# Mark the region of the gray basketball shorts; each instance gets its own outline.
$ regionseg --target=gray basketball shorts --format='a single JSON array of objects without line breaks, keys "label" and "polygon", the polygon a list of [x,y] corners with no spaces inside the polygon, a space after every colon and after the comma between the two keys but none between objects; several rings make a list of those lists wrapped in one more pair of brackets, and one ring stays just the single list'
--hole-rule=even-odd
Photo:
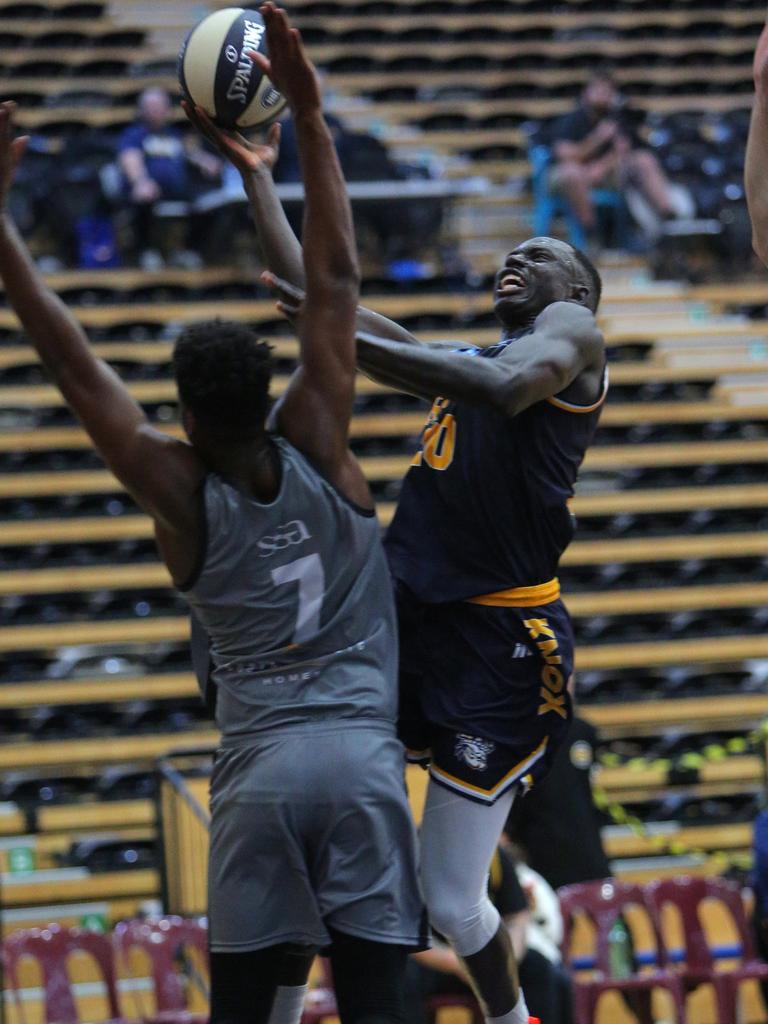
[{"label": "gray basketball shorts", "polygon": [[426,922],[417,877],[416,837],[404,784],[404,750],[390,727],[361,725],[350,720],[292,730],[278,730],[263,738],[249,738],[248,745],[219,749],[211,783],[211,840],[209,866],[210,949],[215,952],[251,951],[286,942],[324,947],[330,943],[328,928],[369,940],[425,948]]}]

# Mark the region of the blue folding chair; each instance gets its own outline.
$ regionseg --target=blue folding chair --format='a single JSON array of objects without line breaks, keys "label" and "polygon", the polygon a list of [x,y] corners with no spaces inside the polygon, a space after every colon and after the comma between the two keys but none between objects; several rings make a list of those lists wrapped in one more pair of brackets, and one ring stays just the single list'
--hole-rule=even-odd
[{"label": "blue folding chair", "polygon": [[[532,186],[534,202],[533,217],[533,231],[536,236],[548,236],[554,217],[561,216],[565,221],[571,243],[581,249],[585,248],[587,240],[584,230],[570,204],[564,197],[552,192],[549,183],[549,170],[552,164],[552,150],[546,145],[539,143],[529,147],[528,156],[532,171]],[[617,245],[626,243],[629,226],[628,208],[621,191],[605,188],[592,189],[592,200],[599,210],[609,210],[613,221],[613,234]]]}]

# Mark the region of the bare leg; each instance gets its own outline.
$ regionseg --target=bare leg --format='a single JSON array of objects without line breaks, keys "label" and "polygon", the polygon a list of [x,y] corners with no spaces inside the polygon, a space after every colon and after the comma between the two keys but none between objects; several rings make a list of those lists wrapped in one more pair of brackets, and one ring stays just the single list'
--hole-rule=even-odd
[{"label": "bare leg", "polygon": [[591,176],[586,165],[573,161],[564,161],[557,165],[554,178],[555,188],[570,204],[578,220],[587,232],[594,230],[596,223],[595,212],[591,197]]},{"label": "bare leg", "polygon": [[626,166],[629,179],[634,182],[649,201],[660,216],[673,217],[675,213],[668,180],[655,155],[646,150],[637,150],[629,153],[626,159]]}]

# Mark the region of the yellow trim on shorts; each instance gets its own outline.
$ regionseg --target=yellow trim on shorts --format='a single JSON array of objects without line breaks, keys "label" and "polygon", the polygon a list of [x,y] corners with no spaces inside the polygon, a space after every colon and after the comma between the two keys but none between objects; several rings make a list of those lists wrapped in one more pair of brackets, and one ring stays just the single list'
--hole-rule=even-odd
[{"label": "yellow trim on shorts", "polygon": [[532,586],[512,588],[485,595],[480,595],[467,599],[467,603],[477,604],[487,606],[514,607],[530,607],[543,605],[551,603],[560,597],[560,588],[559,579],[556,577],[546,583]]},{"label": "yellow trim on shorts", "polygon": [[455,787],[464,789],[488,797],[492,797],[510,781],[515,781],[515,776],[527,770],[545,751],[550,737],[545,736],[535,750],[515,766],[492,788],[487,789],[474,785],[452,775],[433,764],[430,767],[430,773],[450,783]]}]

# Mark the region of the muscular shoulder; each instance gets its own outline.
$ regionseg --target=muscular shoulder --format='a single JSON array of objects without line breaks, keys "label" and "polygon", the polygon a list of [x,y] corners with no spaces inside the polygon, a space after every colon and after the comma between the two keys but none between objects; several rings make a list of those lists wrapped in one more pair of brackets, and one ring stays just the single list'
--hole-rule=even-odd
[{"label": "muscular shoulder", "polygon": [[587,355],[591,354],[602,361],[604,348],[604,337],[591,310],[574,302],[560,301],[551,304],[539,314],[536,320],[534,330],[537,335],[557,341],[568,341]]}]

